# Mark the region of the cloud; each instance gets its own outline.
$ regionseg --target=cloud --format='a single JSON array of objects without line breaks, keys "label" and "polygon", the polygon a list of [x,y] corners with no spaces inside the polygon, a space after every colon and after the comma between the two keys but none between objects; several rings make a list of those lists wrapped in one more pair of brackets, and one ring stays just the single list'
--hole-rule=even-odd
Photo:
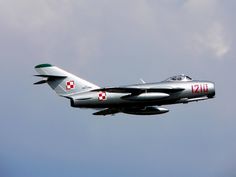
[{"label": "cloud", "polygon": [[218,2],[218,0],[186,0],[184,3],[184,7],[187,9],[191,10],[192,12],[196,12],[198,13],[199,11],[203,11],[207,10],[212,9],[214,10]]},{"label": "cloud", "polygon": [[225,36],[225,34],[224,27],[219,23],[214,23],[204,32],[195,34],[193,37],[194,46],[196,50],[200,52],[200,53],[209,52],[216,56],[217,58],[221,58],[227,54],[230,50],[230,44],[227,40]]},{"label": "cloud", "polygon": [[99,24],[102,18],[101,17],[102,6],[95,2],[80,0],[77,1],[73,0],[62,0],[58,1],[52,0],[40,0],[36,2],[25,0],[19,1],[11,0],[9,1],[4,1],[0,2],[0,25],[5,29],[4,33],[8,30],[7,35],[11,33],[15,36],[23,36],[25,40],[22,43],[26,42],[38,50],[39,58],[58,58],[55,60],[60,60],[68,55],[72,58],[80,58],[80,64],[87,62],[92,56],[99,55],[100,38],[101,36]]},{"label": "cloud", "polygon": [[225,12],[221,7],[220,1],[216,0],[187,0],[183,5],[183,13],[189,17],[185,18],[192,21],[189,24],[191,23],[190,32],[188,38],[189,38],[188,45],[192,53],[196,53],[196,55],[209,55],[215,58],[222,58],[230,52],[231,47],[231,43],[228,34],[228,26],[224,23],[223,16]]},{"label": "cloud", "polygon": [[55,60],[64,60],[65,57],[73,59],[73,62],[86,63],[96,60],[104,60],[104,56],[123,55],[119,57],[136,56],[144,57],[151,53],[159,55],[161,50],[168,57],[170,49],[175,56],[180,55],[197,56],[201,55],[222,58],[231,50],[231,44],[226,34],[228,26],[224,24],[221,16],[224,11],[220,7],[218,0],[184,0],[167,1],[161,0],[157,1],[149,0],[129,0],[111,1],[103,0],[98,2],[91,0],[39,0],[35,2],[29,0],[15,1],[17,0],[0,1],[0,24],[6,31],[10,31],[16,35],[23,36],[30,46],[34,46],[38,51],[38,58],[55,58]]}]

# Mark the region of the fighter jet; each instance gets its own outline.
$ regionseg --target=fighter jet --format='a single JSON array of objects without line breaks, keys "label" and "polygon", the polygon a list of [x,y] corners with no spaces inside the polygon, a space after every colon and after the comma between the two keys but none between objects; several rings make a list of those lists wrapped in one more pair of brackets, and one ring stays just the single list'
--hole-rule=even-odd
[{"label": "fighter jet", "polygon": [[123,113],[137,115],[151,115],[167,113],[169,110],[160,106],[181,103],[186,103],[214,98],[215,94],[215,86],[213,82],[207,81],[192,80],[190,77],[183,74],[171,77],[163,81],[154,83],[145,83],[132,85],[116,87],[106,87],[102,88],[50,64],[42,64],[35,66],[35,70],[40,74],[34,76],[44,78],[40,81],[33,84],[42,84],[47,83],[58,95],[69,99],[72,107],[85,108],[90,108],[98,110],[92,115],[113,115],[117,113]]}]

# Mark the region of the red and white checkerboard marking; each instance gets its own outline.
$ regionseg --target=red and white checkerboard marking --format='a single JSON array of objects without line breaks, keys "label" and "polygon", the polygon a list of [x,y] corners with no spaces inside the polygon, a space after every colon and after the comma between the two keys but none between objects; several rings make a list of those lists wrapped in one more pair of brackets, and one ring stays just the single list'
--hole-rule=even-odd
[{"label": "red and white checkerboard marking", "polygon": [[71,81],[66,82],[66,90],[68,90],[68,91],[75,88],[75,82],[71,80]]},{"label": "red and white checkerboard marking", "polygon": [[98,100],[101,101],[107,100],[106,92],[101,91],[101,92],[98,93]]}]

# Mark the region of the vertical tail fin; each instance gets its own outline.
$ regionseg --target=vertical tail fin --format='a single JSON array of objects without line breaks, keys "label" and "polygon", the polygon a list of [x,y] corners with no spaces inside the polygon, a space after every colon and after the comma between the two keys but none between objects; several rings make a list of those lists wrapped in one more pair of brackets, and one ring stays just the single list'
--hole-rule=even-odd
[{"label": "vertical tail fin", "polygon": [[35,66],[35,70],[40,74],[35,76],[43,77],[45,79],[34,84],[39,84],[48,83],[49,85],[58,95],[68,97],[77,93],[100,88],[99,87],[89,82],[78,77],[59,68],[50,64],[42,64]]}]

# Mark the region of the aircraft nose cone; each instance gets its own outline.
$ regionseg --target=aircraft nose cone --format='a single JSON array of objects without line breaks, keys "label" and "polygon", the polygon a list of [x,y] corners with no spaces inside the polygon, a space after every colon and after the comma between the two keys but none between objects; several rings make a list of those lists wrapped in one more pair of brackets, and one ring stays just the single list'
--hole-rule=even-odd
[{"label": "aircraft nose cone", "polygon": [[215,95],[215,84],[213,82],[209,82],[208,86],[209,92],[208,96],[209,98],[213,98]]}]

